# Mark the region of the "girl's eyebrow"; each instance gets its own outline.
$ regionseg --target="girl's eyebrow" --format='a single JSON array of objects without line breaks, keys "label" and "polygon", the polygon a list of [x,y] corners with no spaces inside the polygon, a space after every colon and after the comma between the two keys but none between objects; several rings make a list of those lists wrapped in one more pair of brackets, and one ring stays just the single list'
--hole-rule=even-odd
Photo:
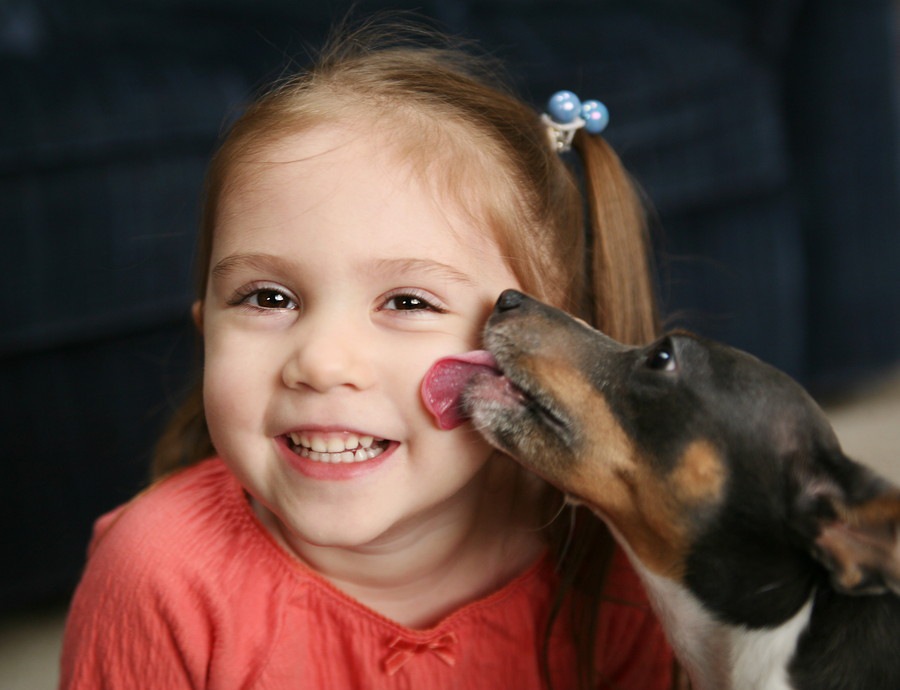
[{"label": "girl's eyebrow", "polygon": [[270,272],[274,270],[280,272],[288,271],[291,267],[291,262],[280,256],[261,253],[231,254],[218,262],[211,270],[212,278],[222,279],[239,270],[252,270]]},{"label": "girl's eyebrow", "polygon": [[386,273],[400,275],[410,273],[425,273],[454,282],[473,286],[475,282],[472,277],[460,270],[448,264],[431,259],[409,258],[394,258],[390,259],[380,259],[375,261],[371,269],[373,273],[381,274]]},{"label": "girl's eyebrow", "polygon": [[[431,259],[411,258],[376,259],[367,269],[374,275],[402,275],[410,273],[424,273],[453,282],[471,285],[475,284],[473,278],[464,272],[448,264]],[[227,256],[218,262],[211,270],[212,278],[222,279],[239,270],[254,270],[268,272],[288,273],[297,268],[294,262],[281,256],[263,253],[246,253]]]}]

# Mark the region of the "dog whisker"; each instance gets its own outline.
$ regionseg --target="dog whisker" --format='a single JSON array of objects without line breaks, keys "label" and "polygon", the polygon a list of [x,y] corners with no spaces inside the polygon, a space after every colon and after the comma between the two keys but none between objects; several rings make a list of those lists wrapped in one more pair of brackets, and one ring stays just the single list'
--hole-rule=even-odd
[{"label": "dog whisker", "polygon": [[777,581],[769,584],[757,589],[755,594],[762,594],[766,593],[771,592],[784,587],[785,583],[781,581]]}]

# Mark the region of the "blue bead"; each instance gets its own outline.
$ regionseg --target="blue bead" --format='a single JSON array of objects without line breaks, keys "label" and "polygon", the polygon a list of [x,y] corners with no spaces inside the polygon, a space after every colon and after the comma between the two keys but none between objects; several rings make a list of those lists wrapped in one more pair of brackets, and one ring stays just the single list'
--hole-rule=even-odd
[{"label": "blue bead", "polygon": [[583,104],[580,110],[580,117],[585,120],[585,128],[588,133],[593,134],[598,134],[606,128],[609,123],[609,115],[608,110],[604,104],[596,100],[587,100]]},{"label": "blue bead", "polygon": [[552,95],[547,106],[547,112],[554,121],[563,124],[568,124],[574,121],[578,116],[581,109],[581,103],[577,96],[570,91],[563,90]]}]

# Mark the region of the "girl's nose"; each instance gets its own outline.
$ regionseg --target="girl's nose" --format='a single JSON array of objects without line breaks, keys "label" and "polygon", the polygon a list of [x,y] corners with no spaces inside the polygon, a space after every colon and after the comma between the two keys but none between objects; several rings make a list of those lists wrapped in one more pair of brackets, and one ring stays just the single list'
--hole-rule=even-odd
[{"label": "girl's nose", "polygon": [[333,323],[327,324],[321,323],[301,325],[291,352],[283,368],[282,377],[285,385],[291,388],[309,388],[321,393],[340,387],[345,387],[362,390],[371,386],[375,381],[370,349],[362,336],[347,324]]}]

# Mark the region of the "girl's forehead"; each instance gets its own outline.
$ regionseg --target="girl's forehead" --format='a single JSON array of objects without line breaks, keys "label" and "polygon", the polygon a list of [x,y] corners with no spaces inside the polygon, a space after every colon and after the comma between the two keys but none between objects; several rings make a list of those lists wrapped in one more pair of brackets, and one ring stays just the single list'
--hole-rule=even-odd
[{"label": "girl's forehead", "polygon": [[[263,140],[255,152],[248,157],[248,162],[260,164],[287,164],[315,159],[321,156],[353,155],[353,145],[366,145],[369,141],[379,138],[377,132],[367,135],[363,130],[338,123],[325,123],[293,132],[287,131],[267,141]],[[376,151],[380,147],[373,147]]]},{"label": "girl's forehead", "polygon": [[228,176],[234,180],[252,180],[262,171],[276,172],[280,164],[288,173],[291,163],[315,162],[320,157],[329,159],[329,163],[350,168],[364,162],[386,168],[394,174],[412,177],[429,186],[434,194],[446,200],[465,204],[471,212],[476,205],[484,205],[487,195],[506,195],[515,193],[497,151],[474,126],[450,120],[435,121],[424,113],[405,108],[368,117],[352,109],[331,120],[297,122],[298,130],[292,131],[288,122],[281,132],[254,137],[243,147],[244,153],[236,159]]},{"label": "girl's forehead", "polygon": [[316,177],[325,178],[334,168],[342,171],[338,178],[343,178],[345,185],[359,183],[357,171],[364,169],[370,172],[378,170],[391,179],[410,176],[414,167],[411,162],[385,133],[338,125],[322,125],[300,132],[285,134],[257,144],[235,159],[228,174],[228,187],[242,194],[267,185],[313,183]]},{"label": "girl's forehead", "polygon": [[[427,197],[446,210],[469,217],[489,235],[489,230],[481,219],[486,197],[497,190],[497,170],[472,148],[452,151],[434,145],[428,138],[417,143],[415,134],[401,128],[381,127],[366,128],[345,124],[321,124],[304,131],[286,134],[256,146],[235,160],[226,178],[218,204],[227,206],[231,199],[278,185],[321,186],[327,177],[346,192],[358,191],[361,203],[365,199],[372,183],[394,182],[398,193]],[[341,172],[337,175],[329,174],[335,169]]]},{"label": "girl's forehead", "polygon": [[252,217],[255,222],[279,222],[279,218],[303,219],[326,227],[329,220],[334,221],[334,233],[346,232],[351,238],[353,223],[371,227],[370,241],[408,241],[412,247],[425,243],[429,235],[436,238],[432,245],[443,243],[471,254],[498,254],[493,231],[467,201],[468,195],[451,192],[445,186],[444,172],[438,156],[429,164],[410,156],[390,133],[337,125],[325,125],[272,140],[246,157],[243,165],[237,165],[220,200],[216,233],[225,232],[227,245],[242,244],[252,239],[235,236],[244,219]]}]

